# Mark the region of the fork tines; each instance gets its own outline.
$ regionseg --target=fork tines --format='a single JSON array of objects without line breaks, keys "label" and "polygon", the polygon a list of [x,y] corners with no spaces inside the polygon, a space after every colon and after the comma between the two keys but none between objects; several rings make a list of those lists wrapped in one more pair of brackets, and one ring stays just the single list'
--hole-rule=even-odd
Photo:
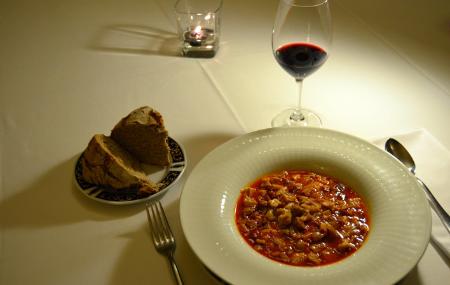
[{"label": "fork tines", "polygon": [[159,201],[155,202],[147,203],[147,208],[146,206],[148,220],[152,234],[153,241],[155,246],[159,251],[163,251],[167,249],[172,246],[173,247],[175,242],[174,237],[169,225],[163,208],[160,202]]}]

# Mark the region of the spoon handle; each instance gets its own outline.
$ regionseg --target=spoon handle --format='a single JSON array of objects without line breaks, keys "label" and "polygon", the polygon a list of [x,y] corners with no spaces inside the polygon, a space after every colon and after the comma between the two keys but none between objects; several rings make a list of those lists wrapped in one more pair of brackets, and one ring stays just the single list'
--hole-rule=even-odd
[{"label": "spoon handle", "polygon": [[429,189],[421,179],[417,178],[418,181],[422,186],[425,191],[427,197],[429,201],[430,205],[434,210],[442,222],[449,233],[450,233],[450,217],[448,214],[435,198]]}]

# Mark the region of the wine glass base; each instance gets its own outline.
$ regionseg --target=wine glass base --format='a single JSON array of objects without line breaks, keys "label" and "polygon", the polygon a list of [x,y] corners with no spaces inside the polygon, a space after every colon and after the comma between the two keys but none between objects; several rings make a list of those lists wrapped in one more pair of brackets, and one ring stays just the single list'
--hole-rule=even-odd
[{"label": "wine glass base", "polygon": [[294,107],[289,109],[285,110],[278,114],[274,117],[271,123],[272,127],[301,127],[305,126],[314,127],[322,127],[322,122],[320,118],[317,114],[310,110],[306,109],[300,109],[304,119],[296,120],[291,119],[292,115],[296,109]]}]

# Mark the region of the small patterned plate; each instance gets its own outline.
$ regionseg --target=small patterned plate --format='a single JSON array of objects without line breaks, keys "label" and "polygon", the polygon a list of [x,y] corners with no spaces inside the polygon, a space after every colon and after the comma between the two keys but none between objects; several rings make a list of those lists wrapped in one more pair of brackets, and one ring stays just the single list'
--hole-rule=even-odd
[{"label": "small patterned plate", "polygon": [[183,173],[186,167],[186,155],[181,145],[169,136],[168,142],[172,164],[169,167],[156,169],[158,171],[152,171],[148,178],[160,185],[160,191],[154,194],[147,194],[137,193],[136,189],[124,189],[118,191],[89,183],[84,180],[82,176],[82,169],[81,158],[83,154],[81,154],[76,163],[74,172],[76,185],[81,192],[88,197],[99,202],[116,205],[126,205],[139,203],[155,199],[164,195],[179,179]]}]

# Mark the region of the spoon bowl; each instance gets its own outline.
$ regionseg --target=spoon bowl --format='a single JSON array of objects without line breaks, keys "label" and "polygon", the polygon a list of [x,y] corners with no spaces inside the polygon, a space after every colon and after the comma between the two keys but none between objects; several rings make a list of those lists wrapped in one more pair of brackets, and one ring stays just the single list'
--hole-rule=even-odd
[{"label": "spoon bowl", "polygon": [[[385,144],[385,150],[396,158],[405,165],[407,169],[415,175],[415,171],[416,167],[415,163],[412,157],[405,147],[399,142],[393,138],[389,138]],[[422,180],[417,177],[416,176],[417,180],[424,190],[431,207],[436,213],[442,222],[449,233],[450,233],[450,217],[445,210],[435,198],[429,189]]]},{"label": "spoon bowl", "polygon": [[411,155],[410,154],[402,144],[396,140],[392,138],[389,138],[386,142],[385,147],[386,151],[393,155],[395,157],[406,166],[408,170],[414,174],[415,174],[416,165]]}]

